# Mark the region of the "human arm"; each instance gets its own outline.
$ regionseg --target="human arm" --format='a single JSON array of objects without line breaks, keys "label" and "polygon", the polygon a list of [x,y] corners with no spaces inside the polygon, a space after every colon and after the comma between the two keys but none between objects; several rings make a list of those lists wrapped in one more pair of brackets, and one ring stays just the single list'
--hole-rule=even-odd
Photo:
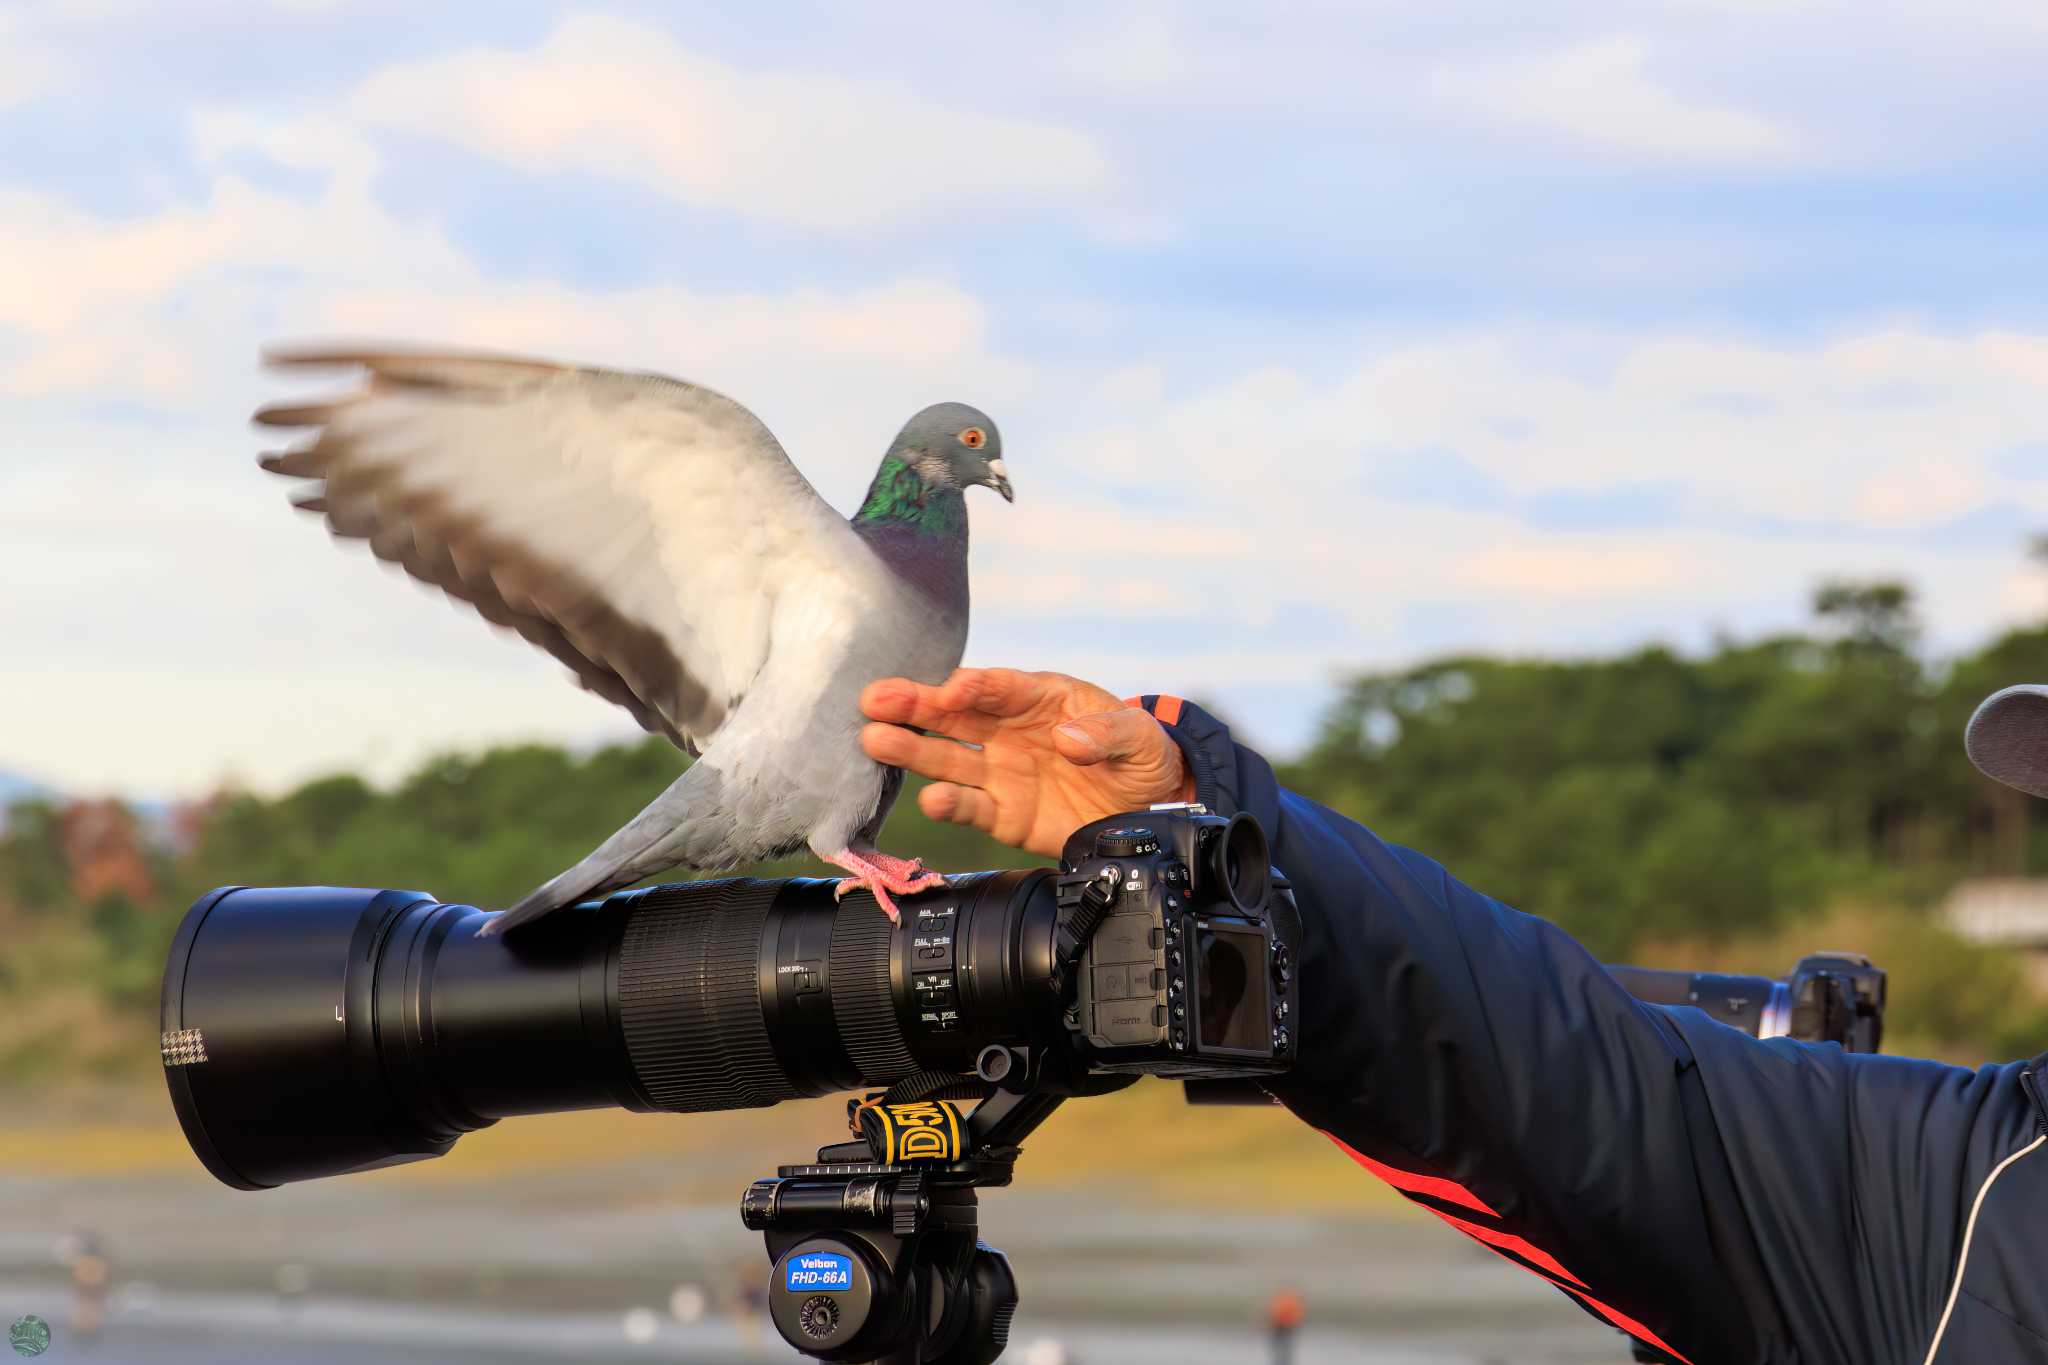
[{"label": "human arm", "polygon": [[[1187,793],[1219,813],[1251,812],[1273,835],[1275,863],[1292,879],[1304,923],[1299,1061],[1272,1093],[1409,1197],[1637,1338],[1689,1361],[1920,1362],[1949,1300],[1968,1192],[2026,1135],[2013,1075],[1749,1039],[1694,1012],[1641,1005],[1561,930],[1464,887],[1435,863],[1277,785],[1269,766],[1198,708],[1155,698],[1149,708],[1172,724],[1119,710],[1117,756],[1078,766],[1147,780],[1095,787],[1066,772],[1057,802],[1025,787],[1060,755],[1045,723],[978,728],[981,755],[962,762],[949,739],[869,732],[869,751],[975,794],[928,789],[926,813],[969,823],[1050,854],[1075,824]],[[956,734],[947,707],[1005,709],[1006,679],[957,677],[945,688],[907,694],[923,711],[883,706],[879,717]],[[1109,693],[1051,691],[1075,706],[1103,704]]]}]

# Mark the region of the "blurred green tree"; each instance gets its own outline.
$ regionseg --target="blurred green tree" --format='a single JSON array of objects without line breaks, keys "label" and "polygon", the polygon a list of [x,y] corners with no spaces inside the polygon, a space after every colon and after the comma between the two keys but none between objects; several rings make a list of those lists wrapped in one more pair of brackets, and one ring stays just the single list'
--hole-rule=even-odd
[{"label": "blurred green tree", "polygon": [[[2048,624],[2009,632],[1972,654],[1931,667],[1921,660],[1911,592],[1883,579],[1820,586],[1813,631],[1718,645],[1697,658],[1654,647],[1606,658],[1543,660],[1461,655],[1347,680],[1308,751],[1280,771],[1283,782],[1443,861],[1458,877],[1520,908],[1554,918],[1609,961],[1668,946],[1687,955],[1747,944],[1798,947],[1823,923],[1837,947],[1843,903],[1904,907],[1862,918],[1873,953],[1895,952],[1903,1033],[1968,1049],[2030,1035],[2047,1014],[2008,955],[1955,941],[1925,911],[1958,878],[1973,872],[2048,873],[2048,806],[1979,778],[1958,743],[1972,707],[2009,682],[2048,679]],[[134,1029],[132,1066],[148,1066],[149,1024],[165,949],[183,906],[213,885],[318,883],[419,888],[455,901],[500,907],[583,856],[682,772],[688,760],[663,740],[647,739],[579,755],[532,745],[437,757],[387,791],[345,773],[322,777],[274,798],[232,791],[192,808],[179,851],[153,854],[150,900],[117,890],[81,906],[65,839],[65,811],[46,802],[17,805],[0,831],[0,912],[16,916],[0,994],[32,1024],[38,991],[89,991]],[[942,871],[1031,865],[1041,861],[919,814],[913,778],[882,834],[888,848],[917,851]],[[805,856],[740,871],[755,875],[838,875]],[[68,1065],[46,1031],[19,1056],[58,1071]]]}]

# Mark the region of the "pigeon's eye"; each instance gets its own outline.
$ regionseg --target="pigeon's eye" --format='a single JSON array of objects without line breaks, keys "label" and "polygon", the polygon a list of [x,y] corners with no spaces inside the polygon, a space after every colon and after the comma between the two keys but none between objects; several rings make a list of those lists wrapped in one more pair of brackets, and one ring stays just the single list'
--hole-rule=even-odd
[{"label": "pigeon's eye", "polygon": [[986,444],[986,433],[978,427],[971,427],[959,433],[958,439],[965,445],[971,449],[980,449]]}]

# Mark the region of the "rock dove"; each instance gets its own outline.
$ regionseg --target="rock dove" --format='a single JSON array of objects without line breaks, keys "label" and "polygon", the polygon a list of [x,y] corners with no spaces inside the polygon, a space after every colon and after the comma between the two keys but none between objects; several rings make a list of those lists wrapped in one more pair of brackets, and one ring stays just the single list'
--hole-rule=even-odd
[{"label": "rock dove", "polygon": [[273,365],[351,367],[367,374],[361,390],[331,401],[271,405],[255,415],[263,426],[318,428],[307,441],[259,460],[265,470],[319,481],[296,505],[321,513],[336,536],[367,540],[373,552],[567,662],[582,684],[698,757],[678,780],[590,855],[485,923],[491,934],[682,864],[709,871],[809,850],[849,873],[838,894],[865,887],[894,919],[893,899],[942,882],[918,862],[879,853],[873,840],[904,780],[860,751],[858,696],[865,683],[891,675],[938,683],[960,663],[968,624],[966,486],[983,485],[1012,500],[997,427],[976,408],[948,401],[918,411],[891,442],[860,508],[849,522],[822,500],[751,411],[714,391],[664,377],[469,354],[330,349],[271,353]]}]

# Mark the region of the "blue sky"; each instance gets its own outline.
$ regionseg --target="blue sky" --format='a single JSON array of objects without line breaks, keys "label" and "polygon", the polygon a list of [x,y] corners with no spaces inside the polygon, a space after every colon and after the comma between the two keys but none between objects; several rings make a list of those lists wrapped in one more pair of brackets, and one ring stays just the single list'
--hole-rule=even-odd
[{"label": "blue sky", "polygon": [[1020,502],[976,504],[974,661],[1070,669],[1119,688],[1213,696],[1276,750],[1302,743],[1341,672],[1465,648],[1567,653],[1796,625],[1817,578],[1900,573],[1920,587],[1939,649],[2048,613],[2048,581],[2022,557],[2025,535],[2048,526],[2047,20],[2037,5],[1690,0],[1634,5],[403,5],[332,0],[22,0],[0,10],[0,582],[0,764],[76,787],[189,792],[228,778],[270,788],[339,765],[390,775],[435,749],[535,736],[588,743],[628,727],[541,656],[330,543],[253,470],[246,412],[281,391],[253,362],[267,340],[339,336],[465,344],[661,370],[715,385],[756,408],[830,500],[848,507],[901,418],[934,399],[974,401],[1001,424]]}]

